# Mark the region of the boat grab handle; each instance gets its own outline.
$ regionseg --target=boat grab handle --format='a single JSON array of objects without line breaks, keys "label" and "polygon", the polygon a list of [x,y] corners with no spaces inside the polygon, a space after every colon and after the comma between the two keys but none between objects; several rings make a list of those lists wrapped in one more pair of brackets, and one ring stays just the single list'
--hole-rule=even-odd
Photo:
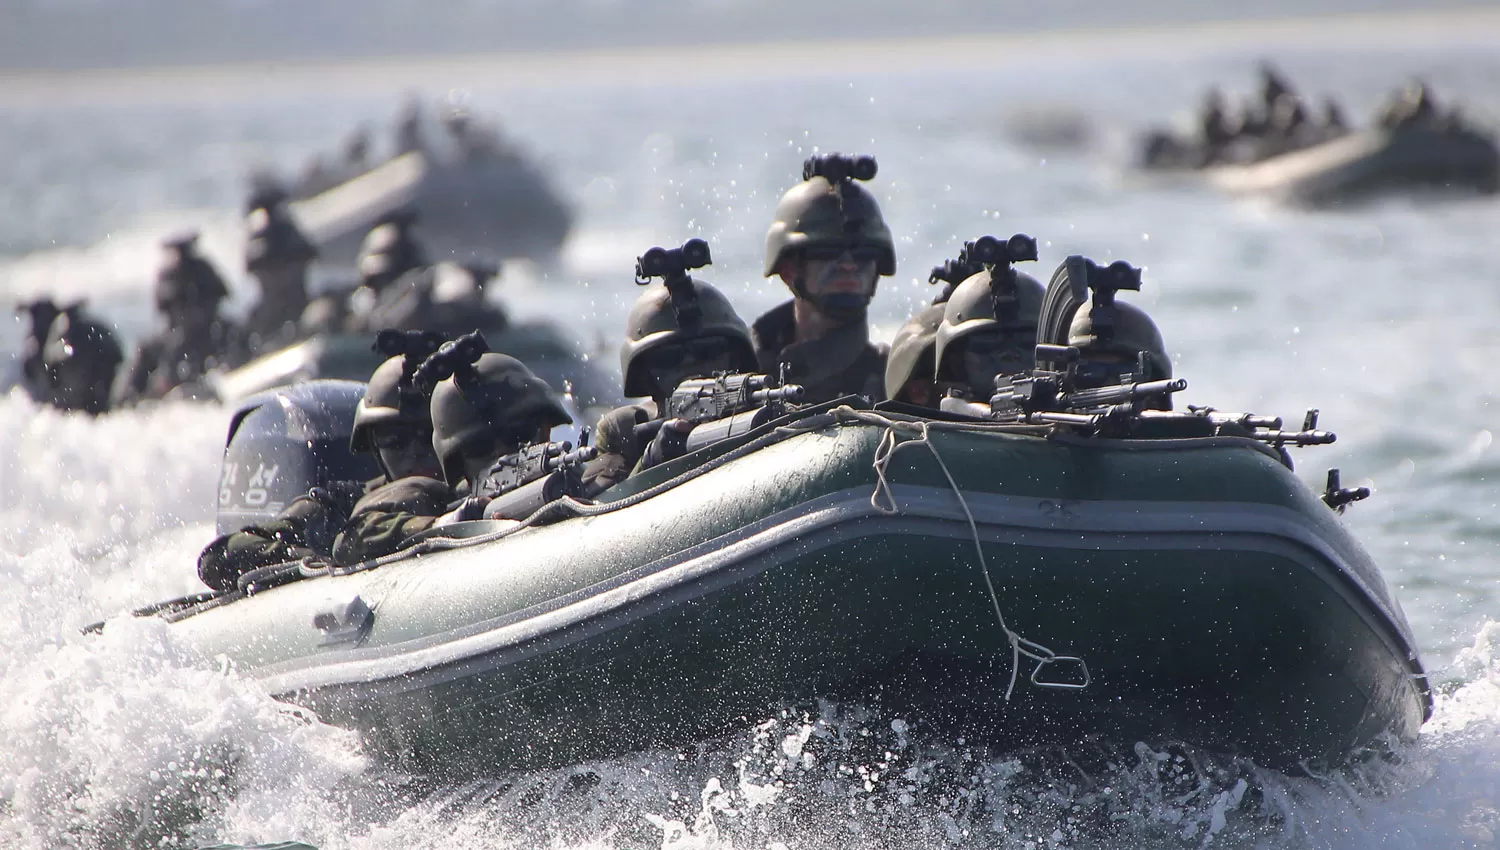
[{"label": "boat grab handle", "polygon": [[324,607],[315,612],[312,621],[313,627],[325,635],[321,645],[326,647],[348,643],[357,643],[367,635],[373,623],[374,612],[360,596],[356,595],[345,601],[329,600]]},{"label": "boat grab handle", "polygon": [[[1084,690],[1091,684],[1091,676],[1085,660],[1080,657],[1055,655],[1050,658],[1039,661],[1030,677],[1031,683],[1036,686],[1063,690]],[[1042,672],[1048,665],[1062,662],[1071,662],[1077,664],[1081,673],[1081,681],[1053,681],[1041,678]]]}]

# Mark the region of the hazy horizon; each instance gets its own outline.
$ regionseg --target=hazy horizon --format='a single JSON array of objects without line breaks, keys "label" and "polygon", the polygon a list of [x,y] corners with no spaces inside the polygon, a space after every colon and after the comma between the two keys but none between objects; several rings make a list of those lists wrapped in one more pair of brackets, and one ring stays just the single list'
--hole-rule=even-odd
[{"label": "hazy horizon", "polygon": [[410,0],[326,0],[317,4],[289,0],[0,0],[0,71],[34,71],[318,60],[347,60],[468,53],[519,54],[558,50],[661,47],[667,56],[677,46],[789,41],[1037,32],[1056,29],[1146,26],[1167,23],[1489,7],[1479,0],[1312,0],[1266,0],[1252,7],[1223,0],[1157,0],[1128,6],[1106,0],[1064,0],[1043,4],[1012,0],[936,0],[918,5],[895,0],[807,3],[796,0],[696,0],[684,4],[653,0],[523,0],[458,2],[432,7]]}]

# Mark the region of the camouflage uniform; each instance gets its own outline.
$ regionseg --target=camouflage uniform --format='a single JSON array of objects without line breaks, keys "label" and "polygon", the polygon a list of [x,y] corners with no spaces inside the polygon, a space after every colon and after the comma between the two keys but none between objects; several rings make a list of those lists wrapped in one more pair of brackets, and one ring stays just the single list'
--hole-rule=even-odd
[{"label": "camouflage uniform", "polygon": [[169,259],[159,274],[156,289],[157,309],[167,319],[167,329],[139,344],[127,369],[120,395],[122,401],[161,398],[177,386],[198,380],[215,367],[236,365],[246,358],[245,338],[241,329],[217,314],[218,306],[229,293],[225,282],[211,264],[194,250],[197,234],[168,240]]},{"label": "camouflage uniform", "polygon": [[[804,386],[806,402],[815,403],[848,394],[863,394],[876,401],[885,397],[886,346],[871,343],[863,308],[849,312],[842,324],[820,339],[796,341],[795,300],[806,300],[830,317],[836,315],[823,300],[807,291],[800,275],[787,282],[795,297],[758,318],[750,328],[761,372],[779,376],[782,365],[787,365],[786,381]],[[877,274],[885,277],[895,273],[894,242],[874,197],[853,179],[830,180],[816,175],[791,188],[781,199],[766,238],[764,276],[780,275],[785,260],[798,260],[807,249],[877,249]]]},{"label": "camouflage uniform", "polygon": [[[432,394],[430,410],[433,427],[433,448],[442,467],[444,482],[407,477],[370,493],[354,509],[350,520],[334,545],[334,562],[349,565],[400,550],[415,535],[434,526],[448,508],[465,496],[465,485],[471,493],[477,482],[466,481],[468,466],[492,466],[496,460],[553,427],[573,422],[554,391],[519,361],[503,354],[485,353],[473,364],[455,370],[454,375],[438,383]],[[494,456],[470,456],[467,446],[488,443]]]}]

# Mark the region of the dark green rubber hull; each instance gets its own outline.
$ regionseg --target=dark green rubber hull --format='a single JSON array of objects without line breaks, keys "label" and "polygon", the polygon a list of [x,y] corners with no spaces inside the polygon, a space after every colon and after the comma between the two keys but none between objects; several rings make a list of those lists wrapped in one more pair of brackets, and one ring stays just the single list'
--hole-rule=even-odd
[{"label": "dark green rubber hull", "polygon": [[[890,516],[871,507],[878,426],[845,424],[781,441],[623,509],[344,576],[298,582],[179,620],[174,627],[206,653],[225,653],[278,694],[313,708],[329,721],[365,730],[371,743],[412,765],[453,770],[556,763],[642,747],[688,742],[816,695],[870,703],[938,728],[1003,744],[1168,738],[1243,751],[1271,764],[1343,752],[1382,734],[1413,737],[1431,707],[1408,627],[1371,562],[1334,516],[1268,453],[1245,440],[1067,443],[992,433],[934,433],[933,441],[966,493],[1005,616],[1020,635],[1087,663],[1090,683],[1080,691],[1038,688],[1025,658],[1012,700],[1004,701],[1012,658],[983,581],[965,513],[925,448],[903,450],[889,471],[902,512]],[[375,611],[358,643],[323,644],[312,615],[357,595]],[[1058,663],[1042,672],[1047,679],[1079,682],[1082,666]],[[652,471],[658,480],[676,473],[680,464]]]}]

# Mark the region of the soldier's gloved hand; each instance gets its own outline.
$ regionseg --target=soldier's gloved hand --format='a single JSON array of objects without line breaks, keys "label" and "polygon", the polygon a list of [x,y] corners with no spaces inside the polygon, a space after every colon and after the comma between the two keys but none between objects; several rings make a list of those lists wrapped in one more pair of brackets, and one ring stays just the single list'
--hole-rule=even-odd
[{"label": "soldier's gloved hand", "polygon": [[464,499],[457,508],[439,517],[434,524],[435,527],[482,519],[484,515],[484,510],[491,499],[484,497],[477,497],[471,496]]},{"label": "soldier's gloved hand", "polygon": [[671,419],[663,423],[657,434],[647,446],[642,456],[641,468],[646,469],[681,456],[685,453],[687,439],[696,424],[684,419]]}]

